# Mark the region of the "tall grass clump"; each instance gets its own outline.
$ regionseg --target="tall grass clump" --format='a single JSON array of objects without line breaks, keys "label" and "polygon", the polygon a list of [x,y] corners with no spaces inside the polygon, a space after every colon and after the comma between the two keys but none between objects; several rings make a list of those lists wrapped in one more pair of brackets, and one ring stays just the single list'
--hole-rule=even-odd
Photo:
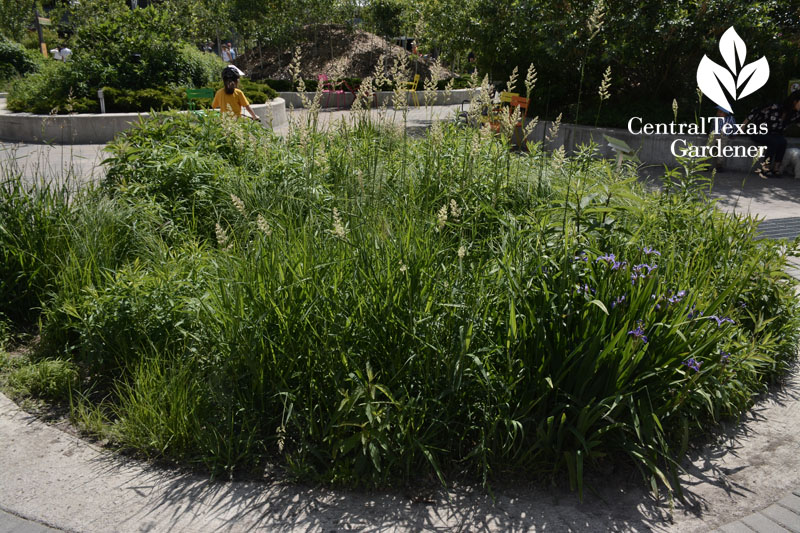
[{"label": "tall grass clump", "polygon": [[[22,260],[6,261],[19,280],[36,279],[24,305],[42,306],[43,355],[69,359],[83,376],[78,415],[95,430],[142,454],[203,466],[218,476],[279,462],[301,477],[348,484],[399,484],[429,473],[444,482],[459,476],[487,483],[509,471],[564,477],[582,492],[584,473],[604,461],[633,461],[653,486],[675,490],[680,456],[717,421],[740,414],[795,358],[798,317],[792,282],[781,270],[797,245],[758,239],[758,221],[715,211],[692,167],[685,176],[666,175],[663,193],[647,193],[637,182],[635,170],[595,159],[592,146],[571,157],[547,155],[535,144],[527,154],[513,154],[504,138],[438,123],[420,140],[359,117],[324,134],[310,121],[283,139],[243,121],[167,114],[153,117],[122,135],[109,149],[108,170],[102,189],[73,199],[39,234],[59,236],[65,243],[55,255],[31,236],[28,255],[38,256],[48,275],[40,280]],[[37,221],[20,202],[10,220]]]}]

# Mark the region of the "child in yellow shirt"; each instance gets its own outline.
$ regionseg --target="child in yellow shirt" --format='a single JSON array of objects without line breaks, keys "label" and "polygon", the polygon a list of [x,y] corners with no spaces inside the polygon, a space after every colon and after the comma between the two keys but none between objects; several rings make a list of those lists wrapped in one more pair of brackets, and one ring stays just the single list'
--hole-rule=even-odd
[{"label": "child in yellow shirt", "polygon": [[253,110],[244,94],[238,87],[238,80],[243,74],[237,67],[230,65],[223,69],[222,76],[224,88],[217,91],[212,102],[212,108],[219,109],[221,113],[227,113],[239,118],[242,114],[243,106],[252,115],[253,119],[258,120],[258,118]]}]

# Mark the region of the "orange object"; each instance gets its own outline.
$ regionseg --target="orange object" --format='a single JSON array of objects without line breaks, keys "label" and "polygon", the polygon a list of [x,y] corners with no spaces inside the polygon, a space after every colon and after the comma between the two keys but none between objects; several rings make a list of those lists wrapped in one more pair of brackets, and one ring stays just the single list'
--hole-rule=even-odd
[{"label": "orange object", "polygon": [[530,103],[530,98],[520,97],[518,93],[502,92],[500,96],[500,105],[494,109],[494,113],[490,120],[490,126],[493,132],[499,133],[501,128],[501,114],[506,106],[510,117],[514,118],[515,110],[519,107],[520,113],[519,118],[514,125],[514,135],[516,132],[516,128],[524,126],[525,119]]}]

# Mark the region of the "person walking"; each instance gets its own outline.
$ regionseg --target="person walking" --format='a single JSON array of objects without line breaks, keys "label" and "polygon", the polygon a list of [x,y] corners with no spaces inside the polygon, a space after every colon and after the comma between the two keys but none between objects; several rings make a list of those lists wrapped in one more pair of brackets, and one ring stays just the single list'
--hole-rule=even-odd
[{"label": "person walking", "polygon": [[222,49],[221,56],[223,60],[227,63],[231,63],[233,59],[230,49],[230,45],[226,43],[222,45]]},{"label": "person walking", "polygon": [[753,109],[742,124],[754,124],[759,126],[759,133],[748,135],[755,145],[766,147],[765,158],[766,171],[761,174],[765,177],[780,177],[780,168],[787,145],[787,141],[784,135],[785,129],[790,125],[800,122],[800,90],[795,90],[781,103],[774,103],[766,107]]}]

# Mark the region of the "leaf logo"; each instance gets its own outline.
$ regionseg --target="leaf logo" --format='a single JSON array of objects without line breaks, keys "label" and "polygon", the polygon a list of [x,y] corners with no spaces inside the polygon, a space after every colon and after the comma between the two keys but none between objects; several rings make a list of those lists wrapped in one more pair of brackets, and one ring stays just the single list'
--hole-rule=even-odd
[{"label": "leaf logo", "polygon": [[725,92],[735,101],[753,93],[765,85],[769,77],[770,70],[765,56],[752,63],[745,65],[746,49],[745,44],[732,26],[720,38],[719,49],[727,67],[718,64],[704,55],[698,67],[696,77],[698,86],[705,95],[718,105],[732,113],[732,109]]}]

